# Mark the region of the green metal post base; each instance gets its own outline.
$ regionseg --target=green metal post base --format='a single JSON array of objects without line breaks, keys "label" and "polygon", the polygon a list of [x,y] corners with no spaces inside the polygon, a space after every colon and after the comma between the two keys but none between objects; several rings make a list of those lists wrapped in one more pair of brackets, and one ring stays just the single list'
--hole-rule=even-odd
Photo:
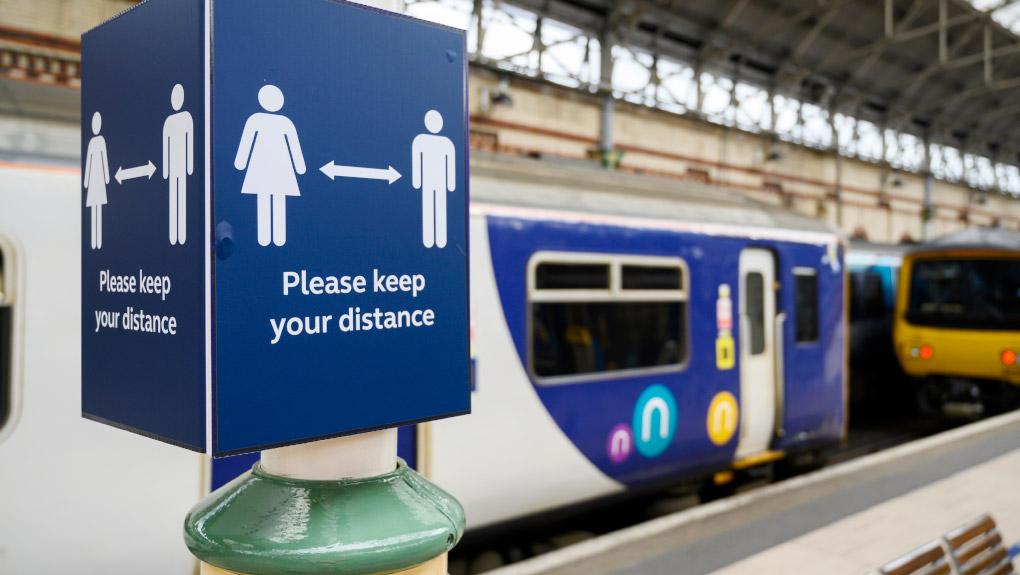
[{"label": "green metal post base", "polygon": [[418,565],[450,550],[462,538],[465,522],[463,508],[453,497],[408,468],[404,461],[400,460],[394,472],[370,478],[329,481],[296,480],[265,474],[259,465],[203,499],[186,516],[184,528],[185,542],[194,555],[205,562],[225,570],[252,575],[373,575],[397,572]]}]

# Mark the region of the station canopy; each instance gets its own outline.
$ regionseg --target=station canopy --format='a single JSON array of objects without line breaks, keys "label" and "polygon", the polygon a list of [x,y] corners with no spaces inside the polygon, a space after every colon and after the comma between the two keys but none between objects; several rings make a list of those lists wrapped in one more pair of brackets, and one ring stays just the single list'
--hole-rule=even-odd
[{"label": "station canopy", "polygon": [[1020,132],[1012,128],[1020,113],[1020,37],[1010,29],[1020,23],[1020,7],[1011,0],[673,0],[512,0],[513,4],[604,38],[607,31],[620,43],[696,65],[701,71],[713,71],[835,112],[848,115],[937,144],[947,145],[1000,162],[1020,164]]}]

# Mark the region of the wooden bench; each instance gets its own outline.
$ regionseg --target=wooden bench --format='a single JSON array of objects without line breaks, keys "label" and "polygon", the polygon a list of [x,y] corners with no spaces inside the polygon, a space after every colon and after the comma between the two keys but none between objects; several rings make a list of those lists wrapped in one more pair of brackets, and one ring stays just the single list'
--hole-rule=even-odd
[{"label": "wooden bench", "polygon": [[888,563],[878,570],[879,575],[949,575],[954,573],[951,561],[947,554],[944,546],[939,539],[928,543],[895,560]]},{"label": "wooden bench", "polygon": [[951,531],[940,537],[881,567],[876,573],[882,575],[1009,575],[1015,572],[1005,545],[993,519],[988,515],[983,515],[974,521]]},{"label": "wooden bench", "polygon": [[951,531],[945,535],[951,554],[954,559],[960,575],[1006,575],[1015,573],[1002,537],[990,515],[983,515],[971,523]]}]

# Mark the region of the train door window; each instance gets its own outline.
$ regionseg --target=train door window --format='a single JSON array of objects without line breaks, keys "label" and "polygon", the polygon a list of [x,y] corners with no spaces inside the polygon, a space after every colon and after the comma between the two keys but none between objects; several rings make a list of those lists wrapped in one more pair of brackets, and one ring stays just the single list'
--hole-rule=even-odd
[{"label": "train door window", "polygon": [[764,277],[760,272],[750,272],[745,276],[746,306],[749,323],[750,341],[750,355],[757,355],[765,352],[765,340]]},{"label": "train door window", "polygon": [[17,290],[18,285],[19,271],[16,267],[15,254],[10,244],[0,237],[0,442],[11,433],[15,422],[19,404],[21,348],[19,346],[18,320],[21,308],[16,308],[20,294]]},{"label": "train door window", "polygon": [[12,311],[5,288],[5,281],[4,252],[0,248],[0,431],[4,428],[10,419],[12,408],[12,381],[11,356],[13,345],[11,339],[13,335],[13,324]]},{"label": "train door window", "polygon": [[796,268],[794,272],[795,276],[795,342],[800,343],[816,342],[819,338],[819,322],[818,279],[815,270],[808,268]]},{"label": "train door window", "polygon": [[686,312],[687,297],[685,265],[680,259],[670,258],[585,254],[541,253],[533,257],[529,275],[529,366],[534,376],[544,383],[562,383],[582,379],[586,380],[634,370],[660,370],[679,369],[686,357]]}]

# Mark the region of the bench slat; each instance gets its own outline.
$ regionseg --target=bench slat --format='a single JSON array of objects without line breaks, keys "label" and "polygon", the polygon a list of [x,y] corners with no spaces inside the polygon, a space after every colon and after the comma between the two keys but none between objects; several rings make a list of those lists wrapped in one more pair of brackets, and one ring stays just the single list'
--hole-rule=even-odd
[{"label": "bench slat", "polygon": [[994,566],[1008,558],[1008,554],[1005,549],[1000,547],[997,551],[996,549],[971,565],[964,567],[964,575],[978,575],[990,567]]},{"label": "bench slat", "polygon": [[946,537],[950,545],[953,549],[957,549],[964,543],[974,538],[995,528],[995,524],[989,515],[985,514],[980,517],[972,523],[949,532]]},{"label": "bench slat", "polygon": [[1011,575],[1015,573],[1011,562],[1007,561],[999,566],[994,569],[995,570],[990,571],[988,575]]},{"label": "bench slat", "polygon": [[973,545],[967,546],[958,551],[955,555],[959,564],[964,565],[987,549],[1001,546],[1002,542],[1002,536],[996,531],[992,536],[979,540],[975,540]]},{"label": "bench slat", "polygon": [[914,551],[883,566],[879,571],[884,575],[910,575],[918,572],[923,568],[930,566],[940,560],[945,560],[945,553],[937,541],[923,545]]}]

